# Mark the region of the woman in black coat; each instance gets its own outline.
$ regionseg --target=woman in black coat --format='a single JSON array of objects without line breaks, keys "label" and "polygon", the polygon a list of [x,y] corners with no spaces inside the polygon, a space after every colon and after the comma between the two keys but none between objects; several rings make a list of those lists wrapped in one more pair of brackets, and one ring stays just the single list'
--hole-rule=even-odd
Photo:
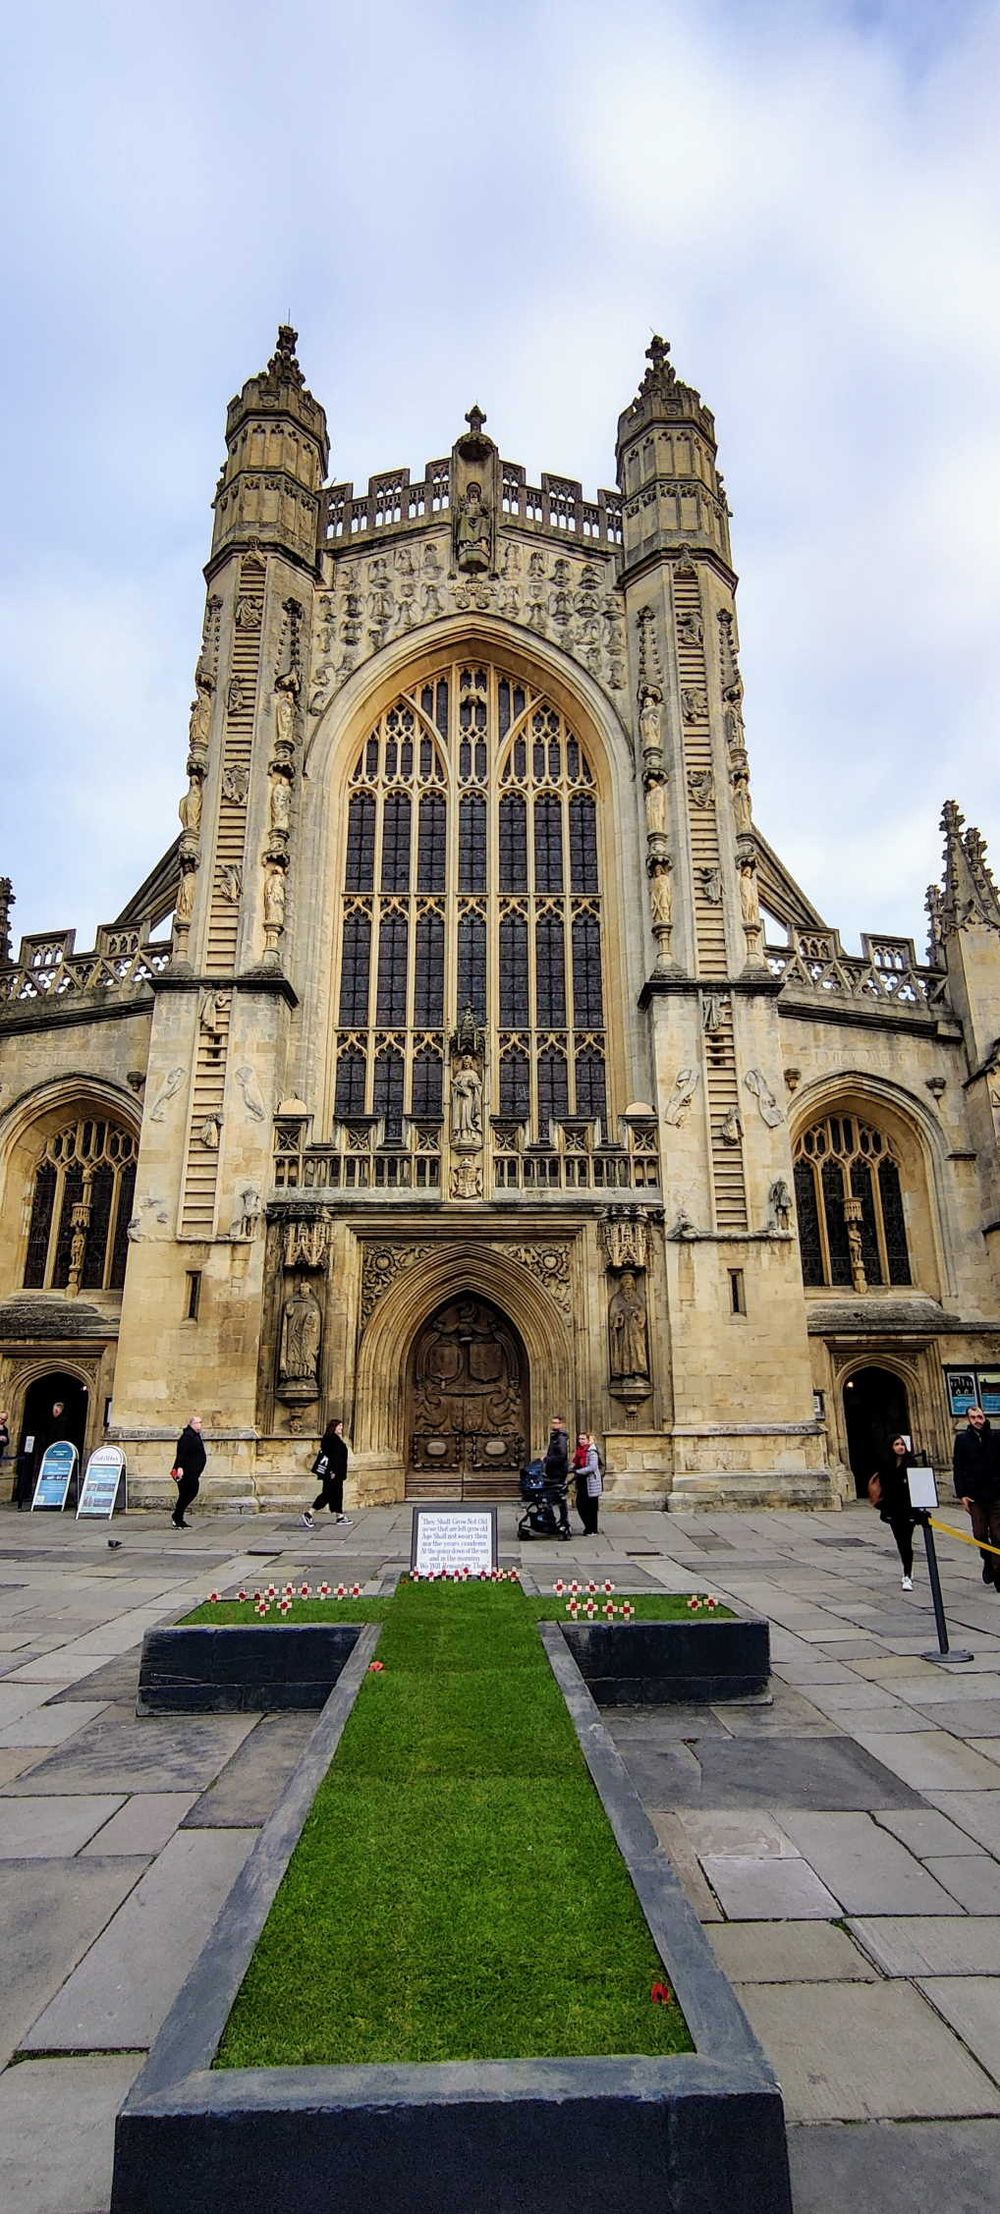
[{"label": "woman in black coat", "polygon": [[342,1420],[336,1419],[329,1422],[321,1440],[313,1471],[321,1480],[321,1489],[311,1508],[303,1513],[301,1519],[306,1528],[314,1527],[314,1513],[326,1506],[336,1522],[349,1524],[352,1519],[343,1513],[343,1489],[348,1467],[348,1447],[344,1437]]},{"label": "woman in black coat", "polygon": [[881,1517],[891,1527],[899,1555],[902,1569],[902,1589],[912,1590],[914,1514],[911,1507],[906,1476],[913,1460],[904,1436],[896,1435],[869,1484],[869,1494]]}]

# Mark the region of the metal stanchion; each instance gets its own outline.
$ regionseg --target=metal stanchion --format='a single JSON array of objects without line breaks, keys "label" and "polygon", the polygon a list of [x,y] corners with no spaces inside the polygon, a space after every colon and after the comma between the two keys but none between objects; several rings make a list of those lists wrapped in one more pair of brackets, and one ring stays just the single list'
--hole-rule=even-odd
[{"label": "metal stanchion", "polygon": [[928,1573],[938,1639],[938,1650],[924,1653],[921,1657],[936,1664],[953,1663],[958,1664],[971,1662],[973,1656],[970,1652],[950,1648],[934,1538],[930,1517],[938,1502],[937,1487],[933,1469],[926,1465],[909,1468],[906,1478],[911,1508],[923,1531]]}]

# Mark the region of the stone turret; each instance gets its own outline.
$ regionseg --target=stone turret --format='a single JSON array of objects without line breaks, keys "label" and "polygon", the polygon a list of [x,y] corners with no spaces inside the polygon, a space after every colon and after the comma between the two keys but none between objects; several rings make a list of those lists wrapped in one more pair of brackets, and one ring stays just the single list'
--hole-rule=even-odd
[{"label": "stone turret", "polygon": [[931,927],[929,959],[947,971],[952,1002],[963,1023],[972,1077],[1000,1057],[1000,896],[987,860],[985,842],[977,828],[968,827],[955,801],[945,803],[940,824],[945,840],[943,888],[935,885],[928,889],[927,903]]},{"label": "stone turret", "polygon": [[216,493],[212,553],[206,574],[211,577],[223,557],[235,549],[256,543],[262,552],[276,552],[313,573],[316,567],[320,493],[327,471],[329,451],[325,411],[308,390],[296,354],[297,332],[287,324],[278,329],[276,348],[265,371],[249,379],[227,408],[227,457]]},{"label": "stone turret", "polygon": [[714,418],[695,390],[680,381],[669,359],[669,344],[655,335],[647,349],[648,366],[635,399],[619,418],[616,448],[618,483],[624,498],[623,537],[626,573],[650,555],[687,544],[712,552],[729,568],[730,554],[727,505],[722,480],[717,469]]}]

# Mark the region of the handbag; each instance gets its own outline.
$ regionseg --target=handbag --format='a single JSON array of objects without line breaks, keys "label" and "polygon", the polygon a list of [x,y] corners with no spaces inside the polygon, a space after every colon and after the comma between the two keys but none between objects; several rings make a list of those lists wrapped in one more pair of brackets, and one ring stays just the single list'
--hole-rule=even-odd
[{"label": "handbag", "polygon": [[328,1472],[329,1463],[326,1454],[319,1453],[313,1463],[311,1472],[319,1478],[325,1477]]}]

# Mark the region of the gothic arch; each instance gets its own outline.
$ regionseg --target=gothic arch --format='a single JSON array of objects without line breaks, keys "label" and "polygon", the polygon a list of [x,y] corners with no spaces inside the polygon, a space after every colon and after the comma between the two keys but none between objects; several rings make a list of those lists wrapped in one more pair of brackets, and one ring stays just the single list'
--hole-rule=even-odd
[{"label": "gothic arch", "polygon": [[430,1256],[405,1267],[381,1298],[361,1336],[356,1371],[353,1441],[358,1456],[386,1460],[403,1469],[406,1381],[411,1350],[419,1330],[445,1299],[466,1293],[480,1295],[509,1317],[523,1342],[528,1362],[536,1424],[553,1410],[570,1413],[575,1403],[573,1360],[569,1320],[550,1293],[521,1261],[489,1245],[455,1240],[444,1243]]},{"label": "gothic arch", "polygon": [[789,1117],[789,1133],[793,1156],[802,1135],[829,1114],[855,1114],[884,1130],[893,1141],[900,1157],[913,1276],[913,1289],[939,1299],[954,1295],[956,1279],[953,1258],[953,1240],[948,1203],[947,1140],[939,1121],[917,1096],[901,1085],[860,1069],[844,1069],[815,1080],[797,1093]]},{"label": "gothic arch", "polygon": [[[29,1239],[26,1205],[30,1206],[37,1171],[50,1140],[73,1119],[116,1126],[137,1149],[141,1122],[134,1098],[114,1084],[81,1071],[41,1084],[22,1094],[0,1121],[0,1252],[3,1256],[0,1295],[22,1287],[26,1280],[24,1272]],[[112,1178],[113,1204],[121,1211],[120,1171]],[[101,1168],[97,1177],[113,1174]],[[115,1235],[109,1220],[109,1239]],[[35,1288],[45,1288],[40,1277]],[[109,1260],[105,1252],[102,1271]]]}]

